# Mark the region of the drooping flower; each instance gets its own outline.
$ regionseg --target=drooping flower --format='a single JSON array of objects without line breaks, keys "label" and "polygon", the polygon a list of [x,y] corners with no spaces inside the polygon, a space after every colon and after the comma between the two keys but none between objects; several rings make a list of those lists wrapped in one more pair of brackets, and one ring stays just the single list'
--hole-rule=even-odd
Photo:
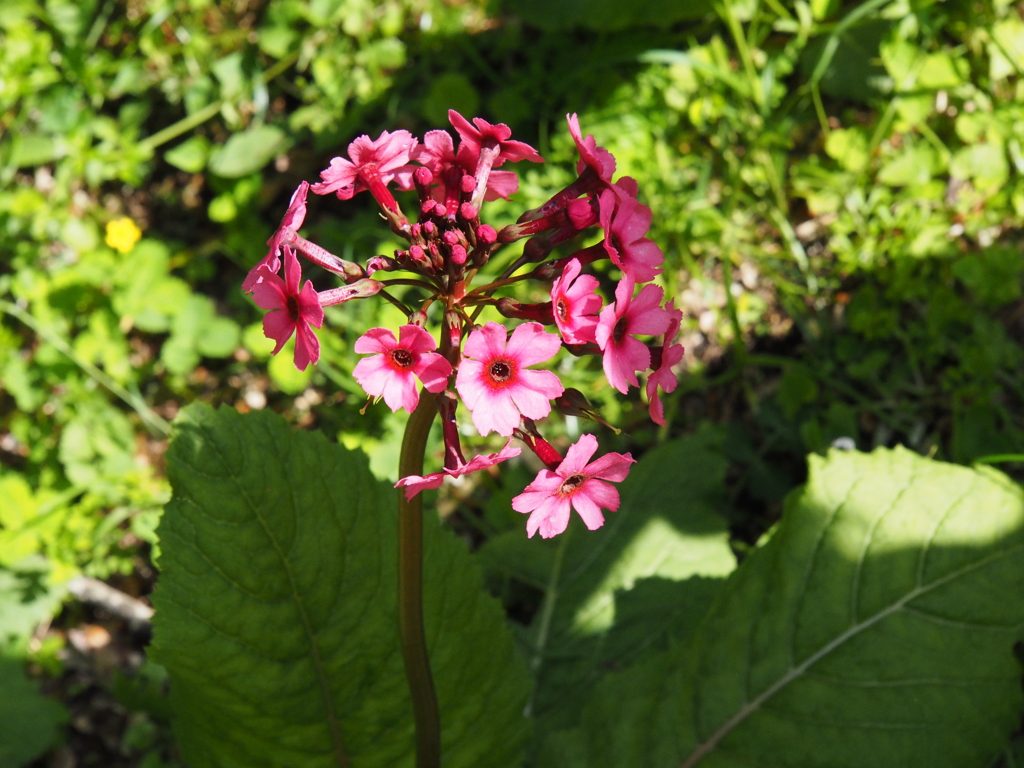
[{"label": "drooping flower", "polygon": [[544,418],[551,410],[550,401],[563,393],[563,387],[555,374],[549,371],[529,370],[528,366],[547,361],[558,352],[561,342],[557,335],[546,333],[539,322],[527,322],[519,325],[508,339],[506,329],[497,323],[489,322],[468,336],[456,381],[456,389],[471,412],[474,424],[482,436],[494,431],[503,436],[510,436],[520,423],[520,415],[532,419]]},{"label": "drooping flower", "polygon": [[277,274],[280,270],[280,255],[285,238],[289,236],[288,230],[297,231],[302,225],[305,218],[307,206],[307,194],[310,186],[307,181],[302,181],[291,197],[288,208],[278,227],[267,242],[269,249],[267,254],[257,265],[252,268],[242,283],[243,290],[251,292],[259,279],[258,271],[261,266],[265,266],[273,273]]},{"label": "drooping flower", "polygon": [[615,157],[607,150],[597,145],[594,136],[589,134],[584,138],[581,133],[577,113],[567,115],[568,128],[580,155],[580,159],[577,164],[577,173],[583,174],[586,168],[590,168],[604,184],[611,184],[616,165]]},{"label": "drooping flower", "polygon": [[457,477],[486,468],[521,454],[521,448],[512,446],[510,439],[500,452],[477,456],[465,463],[451,469],[446,468],[441,471],[424,476],[408,476],[399,480],[394,487],[405,487],[406,500],[410,500],[422,490],[439,488],[445,477]]},{"label": "drooping flower", "polygon": [[596,341],[595,333],[602,304],[601,297],[595,292],[599,285],[597,279],[589,275],[580,275],[582,267],[579,260],[574,258],[569,261],[561,275],[552,284],[551,295],[554,320],[565,342],[571,344],[579,344]]},{"label": "drooping flower", "polygon": [[595,461],[589,462],[599,445],[592,434],[584,434],[568,451],[566,457],[555,470],[542,470],[524,492],[512,500],[513,510],[531,514],[526,524],[529,538],[539,531],[542,538],[550,538],[564,531],[568,524],[571,508],[575,509],[590,531],[603,526],[604,520],[601,508],[617,511],[620,501],[618,490],[605,481],[620,482],[627,476],[630,464],[635,463],[630,454],[608,453]]},{"label": "drooping flower", "polygon": [[624,394],[628,391],[628,385],[639,386],[636,371],[644,371],[650,366],[651,358],[649,349],[632,335],[661,335],[668,329],[670,318],[666,310],[659,306],[663,296],[662,288],[654,285],[645,285],[635,299],[632,295],[635,284],[633,277],[627,272],[616,288],[616,300],[602,309],[596,332],[596,340],[603,353],[603,369],[610,384]]},{"label": "drooping flower", "polygon": [[673,298],[665,307],[670,317],[669,326],[665,333],[663,344],[660,351],[660,358],[654,370],[649,374],[646,384],[646,391],[649,401],[649,413],[652,420],[662,427],[666,424],[663,405],[658,394],[659,387],[664,393],[671,393],[676,389],[678,381],[672,368],[682,360],[685,350],[682,345],[673,343],[681,325],[682,311],[675,308]]},{"label": "drooping flower", "polygon": [[319,358],[319,341],[311,327],[322,327],[324,314],[317,293],[311,281],[307,280],[300,290],[301,269],[294,252],[290,247],[284,246],[284,281],[265,264],[257,269],[257,280],[252,292],[255,303],[263,309],[271,310],[264,316],[263,327],[266,337],[276,340],[276,346],[272,353],[277,355],[294,332],[296,336],[294,361],[297,368],[302,371],[311,363],[316,363]]},{"label": "drooping flower", "polygon": [[408,324],[400,327],[398,340],[390,330],[383,328],[373,328],[357,340],[354,346],[355,353],[372,355],[359,361],[353,371],[353,376],[370,396],[381,396],[394,413],[402,407],[411,413],[418,406],[419,398],[415,379],[419,379],[428,392],[436,393],[444,390],[453,368],[443,356],[433,351],[437,346],[433,336],[420,327]]},{"label": "drooping flower", "polygon": [[373,142],[366,134],[357,138],[349,144],[349,160],[338,156],[332,159],[329,167],[320,173],[322,181],[311,186],[314,193],[323,195],[334,191],[339,199],[346,200],[361,191],[368,189],[382,207],[395,212],[398,206],[386,185],[394,180],[400,189],[412,189],[413,166],[408,165],[411,153],[416,147],[418,142],[408,131],[399,130],[392,132],[385,131]]},{"label": "drooping flower", "polygon": [[650,282],[660,273],[664,255],[655,242],[646,237],[652,218],[651,209],[635,200],[626,190],[614,185],[600,194],[600,224],[605,233],[604,246],[612,261],[625,273],[630,273],[638,283]]}]

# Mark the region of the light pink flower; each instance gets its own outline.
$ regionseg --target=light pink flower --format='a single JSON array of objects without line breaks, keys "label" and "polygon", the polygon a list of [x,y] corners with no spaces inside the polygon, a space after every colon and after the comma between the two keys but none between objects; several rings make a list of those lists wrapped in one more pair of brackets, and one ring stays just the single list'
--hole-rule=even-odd
[{"label": "light pink flower", "polygon": [[609,151],[597,145],[594,136],[589,134],[584,138],[581,133],[577,114],[566,115],[570,133],[576,145],[581,158],[577,165],[577,173],[582,174],[588,166],[605,184],[611,184],[616,165],[614,157]]},{"label": "light pink flower", "polygon": [[674,299],[665,306],[670,318],[669,326],[665,333],[660,359],[655,370],[647,377],[646,392],[649,399],[649,413],[652,420],[663,427],[666,423],[664,416],[664,409],[658,394],[659,387],[664,393],[671,393],[676,389],[678,381],[672,368],[682,360],[685,350],[681,344],[673,344],[681,324],[682,312],[674,308]]},{"label": "light pink flower", "polygon": [[406,500],[410,500],[422,490],[439,488],[445,477],[457,477],[486,468],[519,455],[522,449],[513,447],[510,439],[500,452],[484,455],[478,455],[468,462],[453,469],[447,469],[424,476],[408,476],[399,480],[394,487],[405,487]]},{"label": "light pink flower", "polygon": [[651,209],[636,201],[626,190],[615,185],[600,194],[600,224],[605,233],[604,246],[612,261],[625,273],[630,273],[639,284],[649,282],[662,272],[661,265],[665,257],[657,244],[645,236],[649,229],[652,217]]},{"label": "light pink flower", "polygon": [[635,371],[644,371],[650,366],[650,350],[641,342],[632,334],[660,335],[668,329],[670,321],[669,313],[659,306],[663,296],[662,288],[654,285],[646,285],[635,298],[631,297],[636,282],[627,272],[615,290],[616,301],[608,305],[602,310],[596,332],[596,340],[603,353],[603,367],[609,383],[621,392],[626,394],[629,385],[639,386]]},{"label": "light pink flower", "polygon": [[297,368],[302,371],[311,363],[317,363],[319,356],[319,341],[310,326],[321,327],[324,315],[317,293],[311,281],[307,280],[300,290],[301,270],[298,260],[290,247],[284,245],[284,281],[266,265],[259,266],[257,280],[253,288],[253,299],[260,308],[271,310],[262,320],[265,336],[277,342],[273,354],[278,354],[292,334],[296,334],[294,361]]},{"label": "light pink flower", "polygon": [[506,329],[498,323],[490,322],[472,332],[465,342],[463,359],[460,365],[456,381],[457,391],[471,412],[474,424],[482,436],[494,431],[503,436],[510,436],[520,423],[520,415],[532,419],[544,418],[550,411],[550,402],[564,391],[555,373],[531,370],[526,367],[546,361],[558,352],[561,342],[557,335],[546,333],[540,323],[529,322],[519,325],[508,339]]},{"label": "light pink flower", "polygon": [[505,124],[493,125],[480,118],[473,118],[472,124],[455,110],[449,110],[449,120],[462,139],[458,153],[460,162],[467,168],[475,170],[482,149],[498,148],[497,153],[489,167],[500,167],[505,161],[516,162],[527,160],[534,162],[544,162],[536,150],[526,143],[510,139],[511,129]]},{"label": "light pink flower", "polygon": [[418,406],[419,398],[415,379],[419,378],[428,392],[436,393],[444,389],[453,368],[442,355],[433,352],[437,345],[431,334],[417,326],[409,324],[400,327],[398,340],[389,329],[372,328],[355,342],[354,349],[357,353],[372,355],[359,361],[353,371],[353,376],[369,395],[382,397],[393,412],[403,407],[410,413]]},{"label": "light pink flower", "polygon": [[602,309],[602,299],[596,292],[598,281],[593,276],[580,274],[582,268],[579,260],[574,258],[569,261],[561,275],[554,282],[551,290],[552,308],[555,321],[565,343],[578,344],[596,341],[595,333],[598,321],[597,315]]},{"label": "light pink flower", "polygon": [[261,266],[266,266],[270,272],[277,274],[280,270],[280,255],[284,240],[288,235],[287,230],[297,230],[302,226],[306,213],[306,203],[309,186],[308,182],[302,181],[291,197],[288,208],[278,228],[267,242],[269,250],[266,256],[255,266],[250,270],[241,287],[245,291],[252,292],[259,279],[257,272]]},{"label": "light pink flower", "polygon": [[366,134],[357,138],[349,145],[349,160],[338,156],[332,159],[329,167],[320,174],[322,182],[313,185],[311,190],[320,195],[335,192],[339,199],[346,200],[361,191],[368,189],[383,207],[392,211],[397,210],[397,204],[385,185],[394,180],[400,189],[411,189],[414,168],[408,164],[411,152],[415,150],[418,142],[408,131],[399,130],[394,132],[384,131],[377,140],[371,141]]},{"label": "light pink flower", "polygon": [[534,481],[519,495],[512,500],[513,509],[522,513],[531,513],[527,523],[527,531],[529,538],[539,531],[542,538],[550,538],[564,531],[568,524],[571,508],[575,508],[589,530],[595,530],[603,525],[604,519],[601,508],[616,512],[620,503],[618,490],[605,481],[620,482],[627,476],[630,464],[636,461],[628,454],[609,453],[595,461],[587,464],[598,448],[597,440],[592,434],[584,434],[568,451],[566,457],[555,470],[541,470]]}]

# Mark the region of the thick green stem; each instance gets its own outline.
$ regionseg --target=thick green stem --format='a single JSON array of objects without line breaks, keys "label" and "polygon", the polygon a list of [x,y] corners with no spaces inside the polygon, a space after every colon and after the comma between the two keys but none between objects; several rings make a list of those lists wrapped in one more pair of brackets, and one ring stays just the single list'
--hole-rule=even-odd
[{"label": "thick green stem", "polygon": [[[399,569],[398,588],[400,632],[403,656],[413,707],[416,736],[416,768],[440,768],[440,715],[429,662],[423,621],[422,581],[423,539],[422,494],[406,501],[404,488],[399,488]],[[429,430],[436,412],[436,398],[424,390],[418,406],[409,419],[403,440],[399,463],[399,476],[422,475],[425,449]]]}]

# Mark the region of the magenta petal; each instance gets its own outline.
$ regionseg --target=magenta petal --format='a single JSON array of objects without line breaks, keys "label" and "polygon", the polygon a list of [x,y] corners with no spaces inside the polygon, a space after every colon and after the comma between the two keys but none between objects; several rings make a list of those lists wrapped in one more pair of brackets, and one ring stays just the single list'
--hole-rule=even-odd
[{"label": "magenta petal", "polygon": [[526,322],[515,328],[503,354],[515,360],[520,367],[524,367],[544,362],[555,356],[561,347],[561,341],[557,334],[548,333],[544,331],[544,326],[536,322]]},{"label": "magenta petal", "polygon": [[584,483],[571,498],[571,503],[589,530],[595,530],[601,527],[604,523],[604,517],[601,512],[599,507],[587,494],[587,486],[602,482],[591,480]]},{"label": "magenta petal", "polygon": [[618,510],[620,503],[620,498],[618,490],[610,484],[598,479],[591,479],[584,482],[575,496],[584,496],[597,505],[608,510],[613,512]]},{"label": "magenta petal", "polygon": [[519,185],[519,181],[518,177],[515,173],[510,171],[492,170],[488,178],[487,189],[485,197],[485,201],[492,201],[499,198],[507,200],[518,191]]},{"label": "magenta petal", "polygon": [[428,391],[434,393],[442,391],[447,385],[448,380],[452,372],[451,364],[441,355],[436,353],[427,353],[420,356],[420,360],[412,369]]},{"label": "magenta petal", "polygon": [[285,310],[273,310],[263,317],[263,328],[265,336],[277,342],[272,354],[278,354],[295,330],[295,325]]},{"label": "magenta petal", "polygon": [[597,450],[598,442],[594,435],[585,432],[568,450],[565,457],[557,470],[559,476],[564,479],[583,472],[590,459]]},{"label": "magenta petal", "polygon": [[383,353],[398,346],[398,342],[395,338],[394,334],[388,329],[377,327],[369,330],[354,343],[354,352],[361,354]]},{"label": "magenta petal", "polygon": [[542,538],[550,538],[565,531],[568,525],[571,508],[569,498],[549,498],[546,502],[542,503],[531,515],[527,522],[528,537],[532,537],[534,533],[539,532]]},{"label": "magenta petal", "polygon": [[471,411],[478,407],[481,400],[488,391],[486,385],[482,383],[483,366],[481,362],[465,357],[460,363],[456,381],[456,390],[466,405]]},{"label": "magenta petal", "polygon": [[493,431],[504,437],[512,436],[513,431],[520,425],[520,414],[506,391],[497,393],[489,393],[480,399],[475,409],[471,411],[474,425],[480,434],[484,436]]},{"label": "magenta petal", "polygon": [[276,274],[272,273],[268,267],[262,265],[256,270],[260,280],[253,286],[253,301],[261,308],[270,310],[283,309],[287,306],[287,295],[284,281]]},{"label": "magenta petal", "polygon": [[419,403],[419,396],[414,377],[411,372],[400,373],[392,370],[392,375],[385,384],[383,394],[384,401],[394,413],[402,407],[411,414]]},{"label": "magenta petal", "polygon": [[300,319],[304,320],[313,326],[318,328],[322,327],[324,316],[323,308],[320,304],[318,295],[311,281],[307,280],[301,291],[297,297]]},{"label": "magenta petal", "polygon": [[395,373],[394,369],[387,365],[382,355],[373,355],[373,356],[361,359],[353,369],[353,377],[368,395],[375,397],[382,396],[391,376]]},{"label": "magenta petal", "polygon": [[299,371],[304,370],[309,364],[318,362],[320,350],[319,340],[309,324],[300,320],[296,327],[296,340],[294,362]]},{"label": "magenta petal", "polygon": [[494,322],[487,322],[480,328],[470,333],[464,345],[464,355],[477,360],[484,361],[490,358],[505,355],[507,332],[504,326]]},{"label": "magenta petal", "polygon": [[588,476],[616,482],[624,480],[628,474],[631,464],[635,463],[630,454],[622,454],[610,452],[591,463],[581,471]]},{"label": "magenta petal", "polygon": [[405,487],[405,495],[407,500],[411,500],[414,496],[426,489],[435,489],[440,487],[445,476],[444,472],[439,472],[424,476],[408,476],[399,480],[395,485],[396,488],[401,487]]},{"label": "magenta petal", "polygon": [[551,408],[550,401],[560,396],[565,390],[555,374],[549,371],[520,370],[519,375],[519,381],[505,390],[510,396],[522,415],[532,419],[540,419],[546,417],[550,412]]},{"label": "magenta petal", "polygon": [[400,326],[399,333],[398,345],[416,354],[423,354],[433,352],[437,347],[436,341],[431,334],[422,328],[411,324]]}]

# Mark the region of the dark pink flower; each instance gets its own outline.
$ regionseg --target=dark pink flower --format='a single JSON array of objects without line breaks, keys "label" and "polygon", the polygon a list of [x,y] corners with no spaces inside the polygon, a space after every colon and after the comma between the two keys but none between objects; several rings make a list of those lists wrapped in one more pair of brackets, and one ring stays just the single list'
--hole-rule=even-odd
[{"label": "dark pink flower", "polygon": [[302,181],[291,197],[288,208],[278,228],[267,242],[269,250],[266,256],[255,266],[251,269],[242,284],[242,289],[251,293],[259,279],[257,272],[261,266],[266,266],[270,272],[277,274],[280,270],[280,253],[285,240],[289,235],[288,230],[297,230],[302,226],[306,213],[306,203],[309,186],[308,182]]},{"label": "dark pink flower", "polygon": [[625,273],[630,273],[638,283],[650,282],[660,273],[664,256],[658,245],[645,236],[649,229],[652,217],[651,209],[638,202],[624,190],[615,185],[600,194],[600,224],[605,233],[604,245],[612,261]]},{"label": "dark pink flower", "polygon": [[580,157],[577,166],[577,173],[582,174],[586,168],[590,168],[606,184],[611,184],[616,165],[615,157],[608,151],[597,145],[594,136],[589,134],[584,138],[581,133],[577,114],[566,115],[570,133],[577,147]]},{"label": "dark pink flower", "polygon": [[651,358],[649,349],[632,334],[659,335],[667,331],[670,321],[669,313],[659,305],[663,296],[662,288],[654,285],[646,285],[635,298],[631,297],[636,282],[628,272],[616,288],[616,301],[608,305],[602,310],[596,332],[596,340],[603,353],[603,367],[609,383],[621,392],[626,394],[629,385],[638,386],[636,371],[643,371],[649,367]]},{"label": "dark pink flower", "polygon": [[551,410],[550,401],[562,393],[563,387],[555,374],[549,371],[528,370],[528,366],[546,361],[555,355],[562,345],[558,335],[546,333],[540,323],[529,322],[519,325],[508,339],[506,329],[498,323],[489,322],[472,332],[465,342],[463,359],[460,365],[456,381],[457,391],[471,412],[474,424],[482,436],[494,431],[503,436],[510,436],[520,423],[520,415],[532,419],[544,418]]},{"label": "dark pink flower", "polygon": [[272,353],[277,355],[294,332],[296,336],[294,361],[297,368],[302,371],[311,363],[316,363],[319,358],[319,342],[311,327],[322,327],[324,314],[312,282],[307,280],[300,290],[301,270],[298,260],[290,247],[284,245],[284,281],[266,265],[259,266],[256,284],[253,288],[253,299],[260,308],[271,310],[264,318],[263,327],[266,337],[276,340],[276,346]]},{"label": "dark pink flower", "polygon": [[411,189],[414,167],[408,165],[411,152],[416,148],[418,142],[408,131],[399,130],[394,132],[384,131],[377,140],[371,141],[366,134],[357,138],[349,145],[349,160],[338,156],[332,159],[329,168],[320,173],[322,182],[313,185],[311,190],[320,195],[335,192],[339,199],[347,200],[360,191],[369,189],[382,207],[392,211],[397,210],[397,204],[385,185],[394,180],[400,189]]},{"label": "dark pink flower", "polygon": [[685,351],[682,345],[673,343],[681,325],[682,311],[674,308],[674,299],[665,306],[670,318],[670,322],[665,334],[660,356],[656,369],[647,377],[646,390],[649,401],[649,413],[653,421],[662,426],[666,424],[663,407],[658,394],[659,387],[664,393],[671,393],[676,389],[678,381],[672,368],[682,360]]},{"label": "dark pink flower", "polygon": [[355,342],[354,349],[357,353],[372,355],[359,361],[353,371],[353,376],[369,395],[382,398],[394,413],[401,407],[411,413],[418,406],[419,398],[415,379],[419,379],[427,391],[437,393],[444,389],[453,368],[443,356],[434,352],[437,345],[431,334],[416,325],[402,325],[397,340],[389,329],[372,328]]},{"label": "dark pink flower", "polygon": [[527,160],[534,162],[543,162],[543,158],[529,144],[510,139],[511,129],[505,124],[493,125],[480,118],[473,118],[472,124],[455,110],[449,110],[449,120],[460,136],[462,140],[459,150],[459,159],[463,166],[475,172],[482,149],[494,149],[498,150],[489,167],[500,167],[505,161],[516,162]]},{"label": "dark pink flower", "polygon": [[584,434],[568,451],[566,457],[555,470],[542,470],[524,492],[512,500],[513,510],[531,514],[526,524],[529,538],[539,531],[542,538],[550,538],[564,531],[568,524],[571,508],[575,508],[589,530],[595,530],[603,525],[604,519],[601,508],[617,511],[620,501],[618,490],[605,481],[620,482],[627,476],[630,464],[635,463],[630,454],[609,453],[594,462],[588,463],[598,447],[597,440],[592,434]]},{"label": "dark pink flower", "polygon": [[421,491],[440,487],[445,477],[457,477],[486,468],[519,455],[522,449],[516,447],[512,447],[511,438],[499,452],[486,455],[479,455],[464,464],[452,469],[447,469],[424,476],[408,476],[399,480],[394,487],[404,487],[407,501],[411,499]]},{"label": "dark pink flower", "polygon": [[579,260],[574,258],[569,261],[561,275],[554,282],[551,290],[552,308],[555,322],[564,341],[569,344],[579,344],[596,341],[595,333],[598,322],[598,314],[602,308],[602,299],[596,292],[598,285],[597,279],[589,275],[580,275],[582,267]]}]

